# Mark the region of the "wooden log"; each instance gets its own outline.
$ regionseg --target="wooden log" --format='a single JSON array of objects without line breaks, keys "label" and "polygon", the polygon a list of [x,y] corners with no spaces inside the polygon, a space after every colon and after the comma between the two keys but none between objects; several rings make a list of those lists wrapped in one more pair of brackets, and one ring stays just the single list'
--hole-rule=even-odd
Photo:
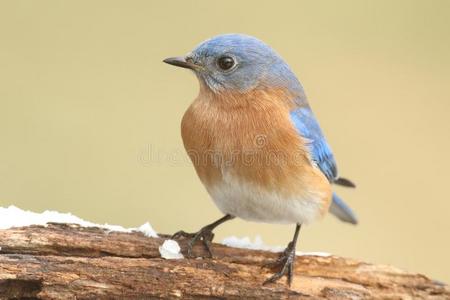
[{"label": "wooden log", "polygon": [[[109,232],[98,228],[88,228],[67,224],[50,224],[46,226],[32,226],[0,230],[0,299],[200,299],[361,299],[450,299],[450,290],[447,285],[431,280],[424,275],[409,273],[391,266],[375,265],[352,259],[333,256],[297,256],[295,268],[295,277],[291,287],[283,280],[275,284],[261,285],[272,273],[261,265],[274,260],[279,254],[263,251],[233,248],[213,243],[214,258],[168,260],[161,258],[158,248],[165,238],[149,238],[140,233]],[[195,253],[207,256],[201,244],[194,247]],[[182,238],[179,242],[184,253],[187,241]]]}]

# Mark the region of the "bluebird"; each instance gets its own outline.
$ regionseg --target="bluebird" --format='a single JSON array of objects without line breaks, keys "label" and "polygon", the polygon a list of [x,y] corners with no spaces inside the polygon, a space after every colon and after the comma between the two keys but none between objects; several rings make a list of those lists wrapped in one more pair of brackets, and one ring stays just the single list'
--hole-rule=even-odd
[{"label": "bluebird", "polygon": [[226,34],[204,41],[186,56],[166,58],[163,62],[192,70],[199,80],[200,85],[199,94],[184,114],[181,125],[183,143],[199,177],[212,199],[224,216],[194,233],[178,232],[172,237],[177,238],[182,236],[190,238],[188,256],[192,257],[193,245],[200,240],[212,256],[210,245],[214,236],[213,231],[217,226],[236,217],[250,221],[284,224],[296,224],[293,238],[279,258],[268,266],[278,271],[262,284],[274,282],[287,275],[289,286],[292,282],[297,240],[301,226],[321,218],[328,210],[342,221],[357,224],[356,216],[340,197],[332,191],[331,184],[354,187],[350,180],[339,177],[334,156],[310,107],[302,85],[285,61],[269,46],[256,38],[241,34]]}]

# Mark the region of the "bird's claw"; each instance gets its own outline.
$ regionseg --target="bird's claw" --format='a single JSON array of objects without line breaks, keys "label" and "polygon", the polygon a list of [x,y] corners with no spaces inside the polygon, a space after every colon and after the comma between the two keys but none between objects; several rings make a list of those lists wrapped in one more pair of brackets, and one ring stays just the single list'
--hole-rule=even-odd
[{"label": "bird's claw", "polygon": [[181,230],[177,232],[172,235],[171,238],[172,239],[174,240],[179,238],[181,237],[186,238],[190,238],[194,237],[195,233],[189,233],[182,230]]},{"label": "bird's claw", "polygon": [[213,234],[212,229],[207,226],[205,226],[199,231],[195,233],[188,233],[184,231],[179,231],[172,235],[172,239],[176,239],[180,237],[186,238],[190,238],[191,239],[188,244],[187,251],[187,256],[191,258],[193,258],[194,257],[193,252],[193,247],[198,240],[201,240],[205,248],[208,252],[210,258],[214,257],[213,256],[211,249],[211,243],[214,237],[214,232]]},{"label": "bird's claw", "polygon": [[296,253],[294,244],[290,242],[288,246],[278,259],[273,262],[268,263],[263,265],[263,267],[272,268],[277,268],[275,267],[282,268],[278,272],[273,275],[262,284],[265,285],[269,283],[273,283],[277,281],[285,275],[287,276],[289,286],[291,285],[293,276],[293,271]]}]

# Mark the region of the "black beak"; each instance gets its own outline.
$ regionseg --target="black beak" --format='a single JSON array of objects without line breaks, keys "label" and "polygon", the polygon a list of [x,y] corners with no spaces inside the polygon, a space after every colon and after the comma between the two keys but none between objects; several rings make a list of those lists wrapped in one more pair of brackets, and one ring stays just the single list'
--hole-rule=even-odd
[{"label": "black beak", "polygon": [[163,62],[167,63],[168,64],[184,68],[192,69],[193,70],[199,67],[199,66],[190,61],[186,61],[185,57],[171,57],[163,60]]}]

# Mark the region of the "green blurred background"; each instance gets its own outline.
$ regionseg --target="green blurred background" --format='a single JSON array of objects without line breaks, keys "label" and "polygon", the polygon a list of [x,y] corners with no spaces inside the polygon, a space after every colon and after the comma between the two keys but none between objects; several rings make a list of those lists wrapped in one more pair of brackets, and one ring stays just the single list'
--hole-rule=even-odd
[{"label": "green blurred background", "polygon": [[[377,263],[393,264],[410,271],[425,273],[433,278],[450,282],[449,198],[448,194],[450,161],[450,1],[252,1],[9,1],[1,0],[0,9],[0,206],[12,205],[35,211],[49,209],[73,213],[90,221],[137,226],[148,220],[158,232],[171,233],[179,229],[196,230],[220,216],[198,179],[184,152],[180,135],[180,119],[199,89],[196,78],[186,70],[176,69],[160,62],[166,57],[185,54],[203,40],[220,33],[239,32],[256,36],[268,43],[283,56],[300,78],[338,160],[341,173],[359,184],[356,190],[336,188],[358,213],[361,223],[356,227],[343,224],[331,217],[308,227],[301,234],[299,249],[303,251],[324,251]],[[218,240],[230,235],[253,237],[258,234],[270,245],[285,245],[292,237],[294,226],[258,224],[235,220],[217,229]]]}]

